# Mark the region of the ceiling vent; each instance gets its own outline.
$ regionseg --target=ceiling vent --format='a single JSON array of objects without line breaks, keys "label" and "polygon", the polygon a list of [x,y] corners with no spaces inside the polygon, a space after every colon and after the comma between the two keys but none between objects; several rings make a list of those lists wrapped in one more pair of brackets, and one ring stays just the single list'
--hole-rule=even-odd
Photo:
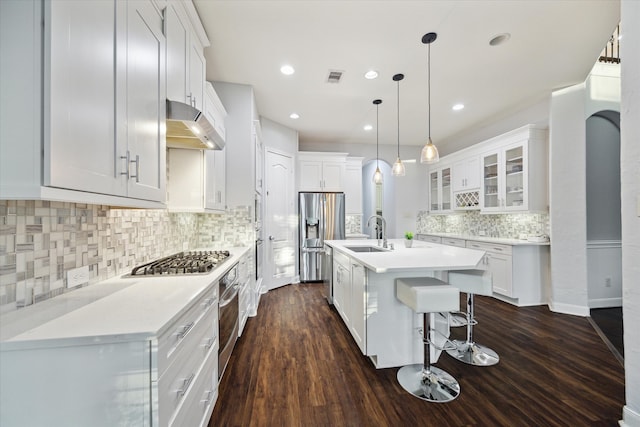
[{"label": "ceiling vent", "polygon": [[329,83],[339,83],[342,77],[343,73],[343,71],[335,70],[329,70],[327,81]]}]

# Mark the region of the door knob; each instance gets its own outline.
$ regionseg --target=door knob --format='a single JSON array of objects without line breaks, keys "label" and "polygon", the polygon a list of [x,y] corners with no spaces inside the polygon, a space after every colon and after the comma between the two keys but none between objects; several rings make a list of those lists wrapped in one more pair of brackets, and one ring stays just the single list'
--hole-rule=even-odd
[{"label": "door knob", "polygon": [[271,235],[269,236],[269,240],[273,240],[271,241],[275,240],[275,237]]}]

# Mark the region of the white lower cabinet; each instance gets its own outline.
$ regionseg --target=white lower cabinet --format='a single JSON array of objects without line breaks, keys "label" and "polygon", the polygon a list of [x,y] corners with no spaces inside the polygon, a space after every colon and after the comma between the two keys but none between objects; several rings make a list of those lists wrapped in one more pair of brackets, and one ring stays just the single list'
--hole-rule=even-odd
[{"label": "white lower cabinet", "polygon": [[350,331],[363,354],[366,354],[366,296],[367,274],[364,266],[358,263],[352,262],[351,269],[351,317]]},{"label": "white lower cabinet", "polygon": [[499,298],[516,304],[520,306],[544,304],[549,297],[548,293],[550,272],[549,245],[508,245],[467,240],[466,247],[486,251],[486,256],[482,268],[492,272],[492,288],[495,296]]},{"label": "white lower cabinet", "polygon": [[[3,368],[0,380],[0,423],[3,427],[22,426],[199,426],[207,425],[217,399],[218,371],[218,282],[208,287],[175,321],[160,328],[163,332],[156,336],[117,335],[73,337],[34,341],[28,344],[10,348],[10,342],[3,342],[0,353],[0,364]],[[38,402],[36,411],[24,410],[29,402]]]},{"label": "white lower cabinet", "polygon": [[334,305],[345,323],[348,325],[350,324],[349,316],[350,312],[349,308],[351,304],[351,294],[350,290],[351,276],[350,258],[337,251],[333,251],[333,291]]},{"label": "white lower cabinet", "polygon": [[245,325],[251,310],[251,304],[252,298],[251,294],[252,288],[252,276],[250,273],[250,258],[248,254],[245,254],[240,261],[238,265],[238,278],[240,289],[238,294],[239,304],[239,325],[238,336],[241,336]]},{"label": "white lower cabinet", "polygon": [[366,354],[366,294],[367,274],[364,266],[354,261],[338,251],[334,251],[334,262],[333,267],[334,280],[333,285],[334,305],[338,311],[350,332],[363,354]]}]

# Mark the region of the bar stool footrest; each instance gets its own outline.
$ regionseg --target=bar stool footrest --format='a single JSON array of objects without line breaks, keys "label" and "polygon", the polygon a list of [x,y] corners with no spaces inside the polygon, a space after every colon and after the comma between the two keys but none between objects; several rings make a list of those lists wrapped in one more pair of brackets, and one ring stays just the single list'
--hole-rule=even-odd
[{"label": "bar stool footrest", "polygon": [[472,342],[458,340],[452,341],[457,348],[452,350],[447,350],[448,354],[458,360],[465,363],[476,366],[491,366],[497,364],[499,361],[499,356],[495,351],[485,346]]}]

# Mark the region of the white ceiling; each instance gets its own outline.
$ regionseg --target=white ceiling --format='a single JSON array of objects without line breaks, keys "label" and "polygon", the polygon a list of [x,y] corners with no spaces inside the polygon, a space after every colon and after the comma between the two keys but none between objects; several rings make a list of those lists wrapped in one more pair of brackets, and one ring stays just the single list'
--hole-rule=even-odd
[{"label": "white ceiling", "polygon": [[[254,87],[259,114],[298,131],[300,141],[330,143],[336,142],[376,144],[376,131],[363,131],[364,124],[376,125],[374,99],[381,98],[379,131],[381,144],[395,144],[397,140],[397,83],[392,80],[393,74],[402,73],[406,76],[400,83],[400,145],[423,145],[427,135],[427,46],[420,41],[424,33],[437,32],[438,38],[431,46],[431,134],[436,145],[515,110],[532,105],[548,97],[553,90],[584,81],[619,20],[619,0],[477,0],[419,1],[295,0],[281,1],[259,0],[193,0],[212,45],[205,50],[208,80],[248,84]],[[488,40],[501,33],[511,33],[508,43],[491,47]],[[345,71],[339,84],[326,83],[329,70]],[[297,72],[291,76],[282,75],[279,70],[284,63],[294,66]],[[376,80],[366,80],[363,76],[368,69],[376,69],[380,75]],[[452,111],[451,106],[459,102],[467,105],[463,111]],[[301,115],[297,121],[288,117],[293,111]]]}]

